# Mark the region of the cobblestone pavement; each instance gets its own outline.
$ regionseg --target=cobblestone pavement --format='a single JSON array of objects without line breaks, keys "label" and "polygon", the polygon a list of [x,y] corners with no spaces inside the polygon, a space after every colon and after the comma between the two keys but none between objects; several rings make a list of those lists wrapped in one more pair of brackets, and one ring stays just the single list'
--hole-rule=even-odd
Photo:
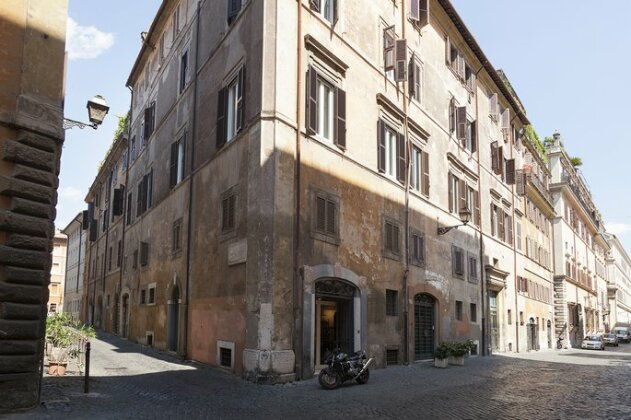
[{"label": "cobblestone pavement", "polygon": [[447,369],[437,369],[427,363],[373,370],[367,385],[348,384],[335,391],[323,391],[315,380],[272,386],[250,384],[222,370],[180,361],[169,356],[106,334],[100,334],[101,339],[93,341],[91,394],[83,394],[82,378],[69,376],[60,378],[44,377],[42,406],[36,410],[11,416],[17,419],[83,419],[207,418],[218,419],[308,419],[325,418],[446,419],[631,419],[631,345],[622,345],[615,351],[549,350],[509,356],[470,357],[464,367],[451,366]]}]

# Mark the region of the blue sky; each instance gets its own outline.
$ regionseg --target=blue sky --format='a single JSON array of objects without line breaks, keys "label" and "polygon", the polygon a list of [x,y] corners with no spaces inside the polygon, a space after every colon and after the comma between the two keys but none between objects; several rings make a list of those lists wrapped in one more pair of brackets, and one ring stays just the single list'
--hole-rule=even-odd
[{"label": "blue sky", "polygon": [[96,131],[90,128],[67,130],[62,157],[56,226],[63,229],[77,213],[86,208],[84,199],[97,171],[98,166],[112,142],[117,123],[116,115],[124,115],[130,107],[130,94],[125,83],[141,45],[140,32],[148,30],[154,16],[162,0],[125,1],[121,0],[98,1],[94,0],[69,0],[69,12],[67,49],[68,54],[66,81],[65,116],[74,120],[87,121],[86,101],[97,94],[103,95],[111,108],[103,124]]},{"label": "blue sky", "polygon": [[[584,163],[581,169],[591,189],[595,201],[604,216],[609,231],[617,234],[627,249],[631,249],[631,197],[627,192],[627,179],[622,170],[628,163],[631,147],[624,139],[628,132],[619,128],[631,114],[628,49],[631,44],[631,26],[628,21],[631,11],[631,3],[627,0],[608,0],[605,7],[595,7],[593,2],[570,0],[451,0],[495,67],[505,71],[525,106],[529,118],[542,138],[559,130],[569,155],[581,157]],[[69,8],[70,26],[73,30],[68,43],[69,56],[66,86],[66,117],[87,121],[85,103],[95,94],[102,94],[112,107],[105,123],[96,131],[89,129],[68,131],[62,157],[57,223],[62,229],[85,205],[83,200],[96,173],[98,165],[112,141],[117,121],[114,115],[123,115],[129,107],[130,96],[125,82],[140,47],[140,32],[147,31],[161,0],[123,1],[70,0]]]}]

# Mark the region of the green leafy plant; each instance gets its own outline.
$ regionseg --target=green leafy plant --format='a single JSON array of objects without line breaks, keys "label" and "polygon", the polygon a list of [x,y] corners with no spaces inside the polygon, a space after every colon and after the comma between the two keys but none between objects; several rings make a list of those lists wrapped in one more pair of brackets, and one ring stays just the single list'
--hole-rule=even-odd
[{"label": "green leafy plant", "polygon": [[450,344],[450,355],[454,357],[462,357],[468,354],[470,349],[469,344],[466,342],[453,342],[451,343]]},{"label": "green leafy plant", "polygon": [[55,363],[67,363],[70,358],[76,358],[80,357],[84,344],[91,338],[97,337],[94,328],[71,320],[68,314],[61,312],[48,317],[46,325],[46,341],[48,344],[48,354],[49,360]]},{"label": "green leafy plant", "polygon": [[439,346],[438,345],[434,352],[434,357],[437,359],[445,359],[449,357],[451,353],[451,349],[449,343],[442,342]]},{"label": "green leafy plant", "polygon": [[579,157],[572,157],[570,160],[572,166],[577,167],[581,166],[583,163],[581,158]]},{"label": "green leafy plant", "polygon": [[532,125],[525,125],[524,129],[526,136],[537,152],[537,153],[544,162],[547,162],[547,156],[546,149],[544,144],[541,140],[539,136]]}]

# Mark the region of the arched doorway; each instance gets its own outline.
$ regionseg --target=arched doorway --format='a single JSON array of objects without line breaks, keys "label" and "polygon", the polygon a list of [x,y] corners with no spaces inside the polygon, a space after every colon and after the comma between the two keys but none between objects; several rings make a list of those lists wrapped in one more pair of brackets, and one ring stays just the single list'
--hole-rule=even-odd
[{"label": "arched doorway", "polygon": [[178,349],[179,325],[179,304],[180,298],[179,289],[177,285],[172,290],[171,299],[168,303],[167,325],[168,337],[168,350],[176,352]]},{"label": "arched doorway", "polygon": [[341,351],[351,355],[355,350],[355,299],[359,294],[359,290],[352,284],[339,279],[326,279],[315,282],[315,341],[316,366],[323,365],[327,353],[339,347]]},{"label": "arched doorway", "polygon": [[436,300],[431,296],[427,294],[417,294],[414,299],[414,350],[415,360],[420,360],[434,357],[433,356],[435,345],[435,320]]},{"label": "arched doorway", "polygon": [[527,351],[533,350],[538,350],[537,339],[537,325],[535,322],[534,318],[531,317],[527,326]]},{"label": "arched doorway", "polygon": [[125,293],[122,299],[122,322],[121,337],[126,338],[128,337],[129,319],[129,294]]}]

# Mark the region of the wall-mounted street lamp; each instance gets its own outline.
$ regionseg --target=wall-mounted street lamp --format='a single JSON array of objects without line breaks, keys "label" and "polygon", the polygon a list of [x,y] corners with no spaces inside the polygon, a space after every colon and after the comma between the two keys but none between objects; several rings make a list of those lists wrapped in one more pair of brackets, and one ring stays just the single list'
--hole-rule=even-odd
[{"label": "wall-mounted street lamp", "polygon": [[471,212],[468,207],[463,207],[465,208],[460,209],[459,214],[462,224],[446,227],[440,227],[439,225],[437,232],[438,235],[443,235],[450,231],[451,230],[458,227],[467,225],[470,222],[471,218]]},{"label": "wall-mounted street lamp", "polygon": [[64,118],[63,125],[63,129],[66,130],[76,127],[82,129],[88,127],[95,129],[102,123],[109,110],[109,107],[104,99],[101,95],[97,95],[90,99],[87,103],[88,114],[90,123],[85,123],[70,119]]}]

